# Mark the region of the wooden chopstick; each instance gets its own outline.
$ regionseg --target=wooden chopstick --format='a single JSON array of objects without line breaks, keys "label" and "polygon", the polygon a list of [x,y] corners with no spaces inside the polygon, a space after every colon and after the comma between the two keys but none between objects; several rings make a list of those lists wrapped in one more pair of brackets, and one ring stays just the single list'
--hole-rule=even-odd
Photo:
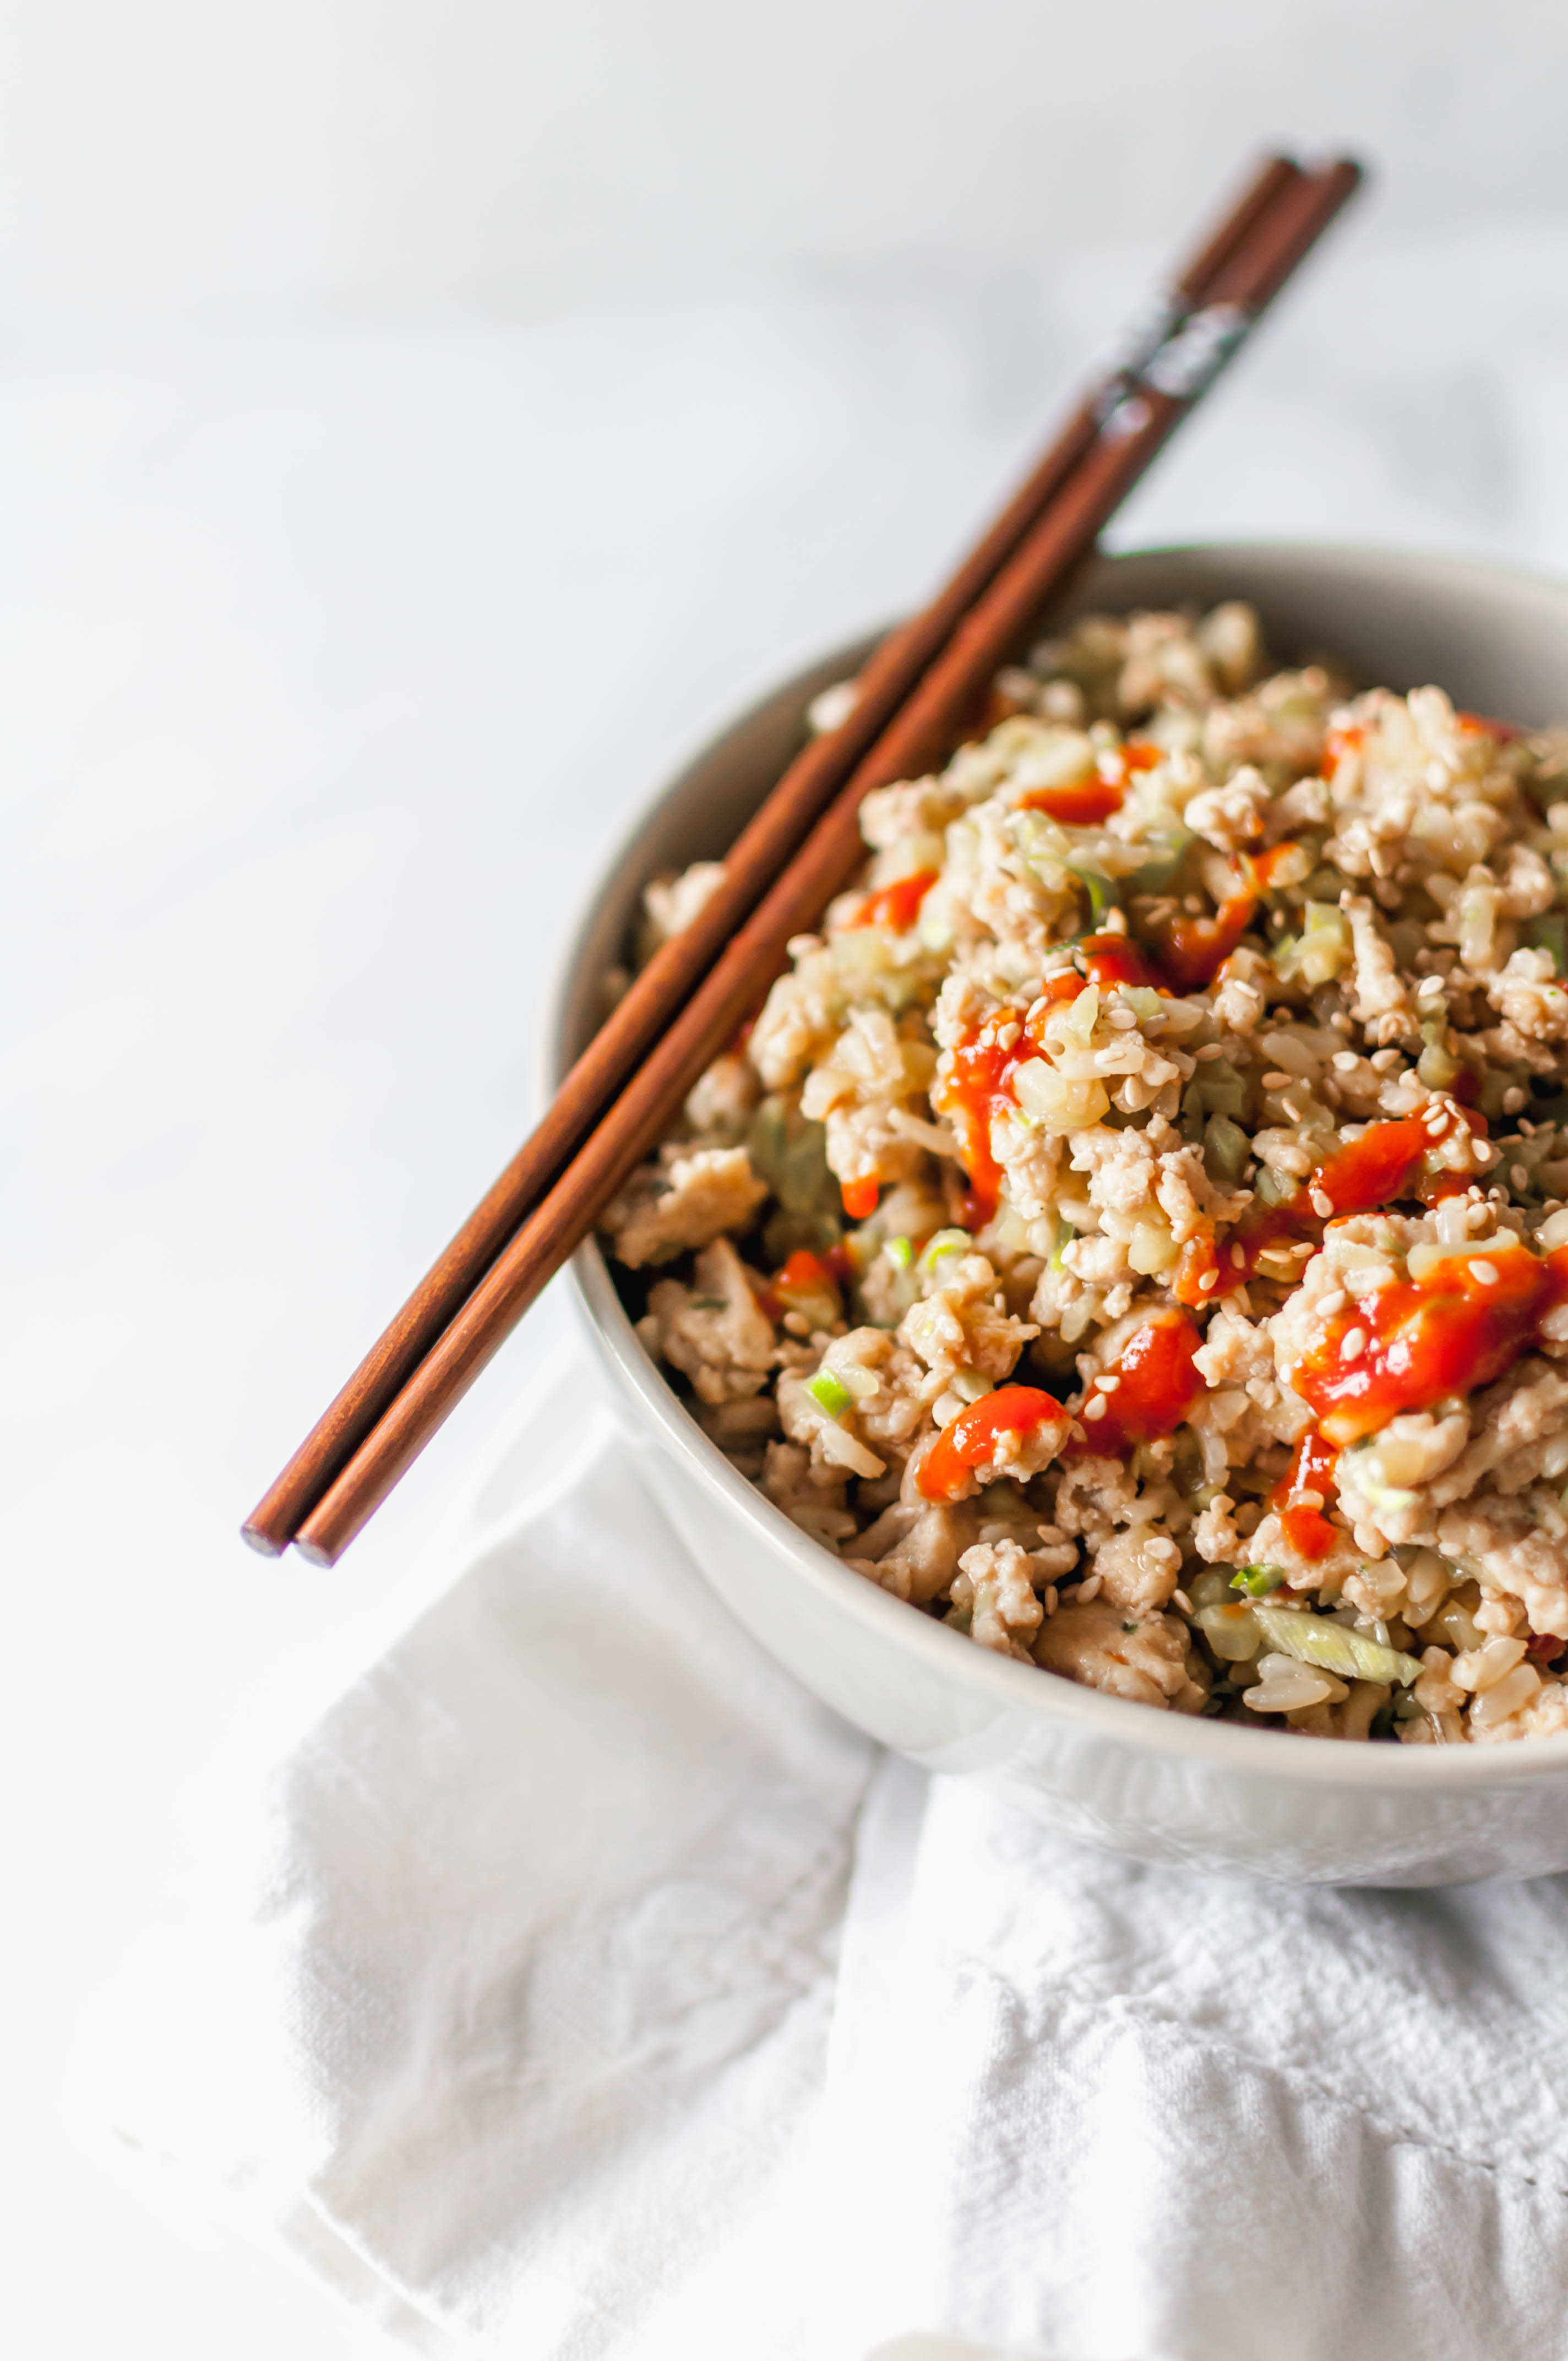
[{"label": "wooden chopstick", "polygon": [[792,936],[810,927],[863,858],[857,812],[867,792],[942,760],[995,672],[1092,547],[1096,535],[1357,185],[1359,168],[1345,161],[1286,181],[1215,272],[1204,307],[1172,332],[1102,414],[1095,435],[1043,513],[994,577],[773,886],[725,949],[560,1178],[516,1231],[295,1536],[302,1554],[323,1565],[336,1560],[672,1119],[696,1079],[761,1003]]},{"label": "wooden chopstick", "polygon": [[1097,439],[1102,417],[1170,330],[1200,305],[1256,225],[1302,176],[1294,161],[1273,156],[1261,164],[1213,234],[1186,265],[1104,380],[1080,403],[1022,486],[930,605],[881,642],[859,675],[855,705],[843,723],[803,749],[725,858],[725,881],[694,920],[655,953],[566,1076],[544,1117],[401,1308],[247,1521],[244,1538],[266,1553],[282,1550],[546,1190],[798,847],[821,812]]}]

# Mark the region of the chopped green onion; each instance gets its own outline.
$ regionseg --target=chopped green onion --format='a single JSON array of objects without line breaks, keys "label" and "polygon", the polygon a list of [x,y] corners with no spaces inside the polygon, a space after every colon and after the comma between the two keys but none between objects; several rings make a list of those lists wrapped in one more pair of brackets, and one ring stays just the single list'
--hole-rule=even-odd
[{"label": "chopped green onion", "polygon": [[911,1239],[905,1235],[899,1235],[885,1240],[883,1250],[887,1258],[896,1270],[903,1271],[909,1268],[914,1258],[914,1247]]},{"label": "chopped green onion", "polygon": [[951,1253],[967,1251],[972,1243],[971,1236],[968,1231],[957,1228],[944,1228],[934,1234],[920,1255],[917,1268],[924,1272],[928,1272],[942,1257]]},{"label": "chopped green onion", "polygon": [[823,1369],[807,1381],[807,1389],[818,1405],[830,1418],[838,1419],[853,1404],[854,1397],[850,1391],[830,1370]]},{"label": "chopped green onion", "polygon": [[1231,1577],[1231,1587],[1254,1598],[1265,1598],[1284,1585],[1286,1578],[1285,1569],[1275,1565],[1259,1563],[1240,1567]]},{"label": "chopped green onion", "polygon": [[1050,1268],[1060,1273],[1065,1268],[1064,1254],[1066,1245],[1079,1235],[1073,1224],[1058,1214],[1058,1219],[1059,1234],[1050,1257]]},{"label": "chopped green onion", "polygon": [[1065,861],[1062,865],[1086,890],[1090,902],[1090,932],[1098,932],[1107,910],[1119,903],[1120,897],[1116,886],[1109,878],[1083,863]]},{"label": "chopped green onion", "polygon": [[1345,1677],[1409,1686],[1423,1670],[1418,1659],[1334,1621],[1283,1608],[1258,1605],[1252,1610],[1268,1642],[1278,1651]]}]

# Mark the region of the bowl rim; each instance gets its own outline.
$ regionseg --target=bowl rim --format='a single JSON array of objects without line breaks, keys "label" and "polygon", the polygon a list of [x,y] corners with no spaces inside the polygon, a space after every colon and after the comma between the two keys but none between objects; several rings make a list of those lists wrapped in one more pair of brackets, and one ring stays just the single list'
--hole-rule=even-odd
[{"label": "bowl rim", "polygon": [[[1196,1762],[1310,1787],[1494,1787],[1559,1774],[1568,1766],[1568,1735],[1449,1747],[1279,1742],[1294,1733],[1151,1709],[986,1651],[855,1574],[799,1530],[735,1467],[699,1426],[641,1343],[596,1237],[580,1247],[570,1268],[577,1308],[594,1340],[659,1428],[666,1445],[710,1491],[717,1490],[770,1553],[787,1556],[792,1576],[891,1645],[1009,1713],[1180,1763]],[[1296,559],[1338,564],[1348,572],[1381,571],[1497,590],[1533,592],[1557,601],[1568,618],[1568,581],[1491,560],[1334,541],[1228,538],[1123,547],[1102,553],[1102,563],[1181,556]],[[862,632],[766,688],[711,733],[642,807],[602,868],[579,916],[546,1013],[544,1071],[553,1087],[563,1069],[565,1014],[605,885],[629,860],[652,815],[756,715],[839,658],[860,660],[878,634]]]}]

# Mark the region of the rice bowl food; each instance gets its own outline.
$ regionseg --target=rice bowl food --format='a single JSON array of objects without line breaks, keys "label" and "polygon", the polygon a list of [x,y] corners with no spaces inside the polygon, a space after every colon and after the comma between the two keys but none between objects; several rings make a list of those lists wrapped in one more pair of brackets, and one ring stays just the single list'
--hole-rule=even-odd
[{"label": "rice bowl food", "polygon": [[[1568,877],[1568,739],[1457,712],[1439,688],[1354,694],[1325,666],[1271,670],[1251,610],[1234,601],[1206,613],[1091,617],[997,681],[986,728],[937,776],[884,788],[865,803],[866,871],[793,954],[751,1029],[696,1086],[678,1127],[605,1216],[641,1332],[712,1438],[795,1524],[860,1576],[984,1647],[1144,1705],[1329,1737],[1483,1744],[1568,1731],[1568,1210],[1564,896]],[[716,873],[705,864],[648,889],[646,942],[685,923]]]}]

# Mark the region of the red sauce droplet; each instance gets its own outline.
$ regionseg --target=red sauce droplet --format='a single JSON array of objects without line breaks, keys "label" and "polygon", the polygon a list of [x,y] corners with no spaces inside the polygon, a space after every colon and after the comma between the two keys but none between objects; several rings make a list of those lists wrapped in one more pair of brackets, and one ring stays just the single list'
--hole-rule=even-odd
[{"label": "red sauce droplet", "polygon": [[[1169,1433],[1180,1423],[1205,1386],[1194,1360],[1201,1340],[1197,1327],[1185,1312],[1156,1314],[1133,1334],[1107,1375],[1118,1380],[1111,1392],[1092,1382],[1078,1415],[1083,1426],[1085,1442],[1070,1445],[1071,1455],[1124,1455],[1136,1446]],[[1091,1402],[1102,1401],[1105,1408],[1092,1418],[1085,1415]]]},{"label": "red sauce droplet", "polygon": [[[1553,1268],[1521,1245],[1499,1242],[1484,1254],[1448,1255],[1423,1280],[1398,1279],[1335,1314],[1291,1377],[1294,1388],[1316,1411],[1325,1437],[1341,1447],[1380,1430],[1401,1412],[1426,1411],[1446,1396],[1463,1396],[1497,1379],[1527,1347],[1563,1281]],[[1475,1276],[1477,1260],[1495,1272],[1489,1283]]]},{"label": "red sauce droplet", "polygon": [[1160,980],[1136,946],[1123,935],[1105,933],[1088,936],[1079,947],[1088,980],[1099,985],[1113,987],[1122,985],[1158,989]]},{"label": "red sauce droplet", "polygon": [[1500,720],[1466,710],[1459,710],[1454,718],[1464,734],[1486,736],[1501,743],[1515,741],[1524,734],[1518,727]]},{"label": "red sauce droplet", "polygon": [[[1265,1250],[1284,1241],[1302,1237],[1320,1240],[1325,1221],[1379,1209],[1407,1197],[1439,1202],[1442,1195],[1469,1187],[1469,1177],[1452,1174],[1422,1175],[1425,1158],[1448,1134],[1430,1132],[1420,1118],[1410,1117],[1375,1126],[1329,1156],[1287,1202],[1275,1207],[1254,1206],[1244,1215],[1219,1257],[1220,1289],[1227,1290],[1252,1277]],[[1470,1129],[1485,1133],[1484,1119],[1466,1112],[1465,1122]],[[1328,1208],[1320,1213],[1314,1198]]]},{"label": "red sauce droplet", "polygon": [[1184,1244],[1172,1289],[1179,1301],[1193,1309],[1210,1306],[1222,1290],[1221,1268],[1212,1231],[1205,1225]]},{"label": "red sauce droplet", "polygon": [[1207,989],[1223,962],[1236,948],[1257,909],[1257,897],[1246,872],[1237,863],[1232,862],[1233,889],[1212,915],[1207,917],[1179,910],[1153,928],[1155,955],[1165,980],[1179,992]]},{"label": "red sauce droplet", "polygon": [[851,1221],[860,1222],[870,1218],[876,1211],[879,1200],[880,1183],[874,1175],[843,1182],[841,1186],[841,1199],[845,1214]]},{"label": "red sauce droplet", "polygon": [[1271,890],[1277,873],[1300,852],[1301,847],[1294,840],[1287,840],[1251,858],[1251,865],[1254,878],[1259,890],[1265,892]]},{"label": "red sauce droplet", "polygon": [[1301,1500],[1299,1496],[1306,1492],[1319,1495],[1324,1508],[1337,1498],[1334,1471],[1340,1453],[1315,1426],[1308,1428],[1299,1442],[1288,1473],[1270,1497],[1269,1506],[1278,1512],[1287,1540],[1299,1555],[1314,1561],[1328,1554],[1337,1537],[1334,1528],[1321,1507]]},{"label": "red sauce droplet", "polygon": [[951,1054],[949,1069],[932,1088],[932,1109],[950,1122],[970,1185],[966,1209],[970,1227],[982,1227],[994,1215],[1003,1176],[991,1148],[991,1119],[994,1102],[1014,1103],[1004,1085],[1020,1059],[1036,1055],[1036,1046],[1022,1034],[1018,1044],[1004,1051],[994,1040],[960,1044]]},{"label": "red sauce droplet", "polygon": [[972,1470],[993,1460],[999,1436],[1034,1434],[1050,1421],[1065,1434],[1068,1418],[1055,1398],[1040,1389],[1010,1384],[996,1389],[960,1412],[942,1432],[920,1468],[917,1480],[920,1490],[930,1500],[948,1500],[959,1496]]},{"label": "red sauce droplet", "polygon": [[1365,741],[1365,730],[1357,725],[1341,730],[1330,730],[1325,737],[1324,751],[1320,769],[1320,775],[1332,778],[1341,761],[1347,755],[1359,751]]},{"label": "red sauce droplet", "polygon": [[1125,789],[1119,779],[1097,774],[1080,781],[1033,790],[1020,798],[1020,807],[1039,811],[1067,826],[1092,826],[1102,822],[1121,808]]},{"label": "red sauce droplet", "polygon": [[1163,759],[1161,750],[1147,741],[1130,741],[1121,749],[1105,749],[1098,755],[1095,774],[1080,781],[1032,790],[1021,797],[1019,807],[1037,810],[1067,826],[1095,826],[1114,815],[1124,803],[1126,781],[1132,773],[1154,767]]},{"label": "red sauce droplet", "polygon": [[938,879],[938,872],[928,867],[900,879],[867,895],[851,924],[855,928],[880,926],[900,933],[906,931],[915,922],[923,901]]}]

